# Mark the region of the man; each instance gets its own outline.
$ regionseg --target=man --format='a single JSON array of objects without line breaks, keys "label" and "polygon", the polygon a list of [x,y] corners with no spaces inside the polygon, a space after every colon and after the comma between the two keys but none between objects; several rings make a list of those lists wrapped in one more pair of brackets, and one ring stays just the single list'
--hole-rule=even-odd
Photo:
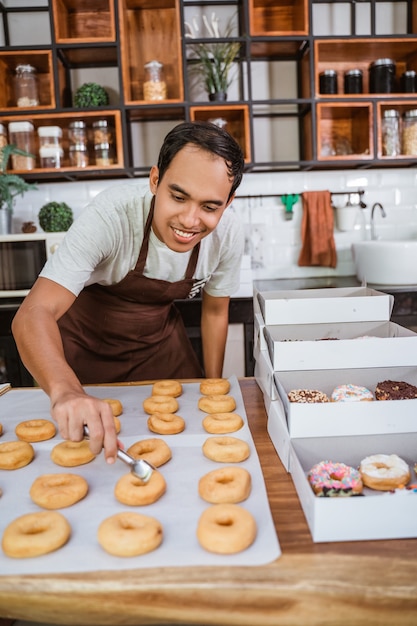
[{"label": "man", "polygon": [[59,248],[47,263],[13,320],[12,330],[23,362],[51,399],[51,413],[63,438],[78,441],[83,438],[83,426],[88,425],[91,450],[97,455],[104,446],[106,459],[110,464],[116,459],[117,443],[111,407],[106,403],[85,393],[82,384],[155,379],[201,377],[201,370],[173,300],[194,296],[203,288],[201,326],[205,377],[221,377],[227,335],[229,297],[239,286],[240,264],[243,248],[243,231],[237,216],[231,208],[226,212],[241,181],[244,163],[241,149],[229,134],[210,123],[180,123],[165,137],[156,166],[151,167],[148,191],[136,185],[119,185],[98,195],[86,208],[71,227]]}]

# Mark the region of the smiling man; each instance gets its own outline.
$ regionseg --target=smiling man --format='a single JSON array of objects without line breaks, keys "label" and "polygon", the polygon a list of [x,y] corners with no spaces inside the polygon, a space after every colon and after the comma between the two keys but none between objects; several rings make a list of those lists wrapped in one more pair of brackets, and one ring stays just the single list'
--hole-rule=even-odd
[{"label": "smiling man", "polygon": [[[134,184],[116,186],[96,196],[70,228],[57,252],[50,258],[16,315],[13,324],[13,332],[23,363],[51,399],[51,413],[65,439],[82,440],[84,423],[89,427],[91,450],[97,454],[104,445],[107,461],[115,461],[116,439],[113,417],[109,405],[84,393],[82,384],[121,382],[168,378],[221,377],[228,324],[229,298],[239,287],[240,265],[243,249],[243,231],[239,218],[229,206],[241,181],[244,163],[241,149],[230,135],[211,123],[180,123],[166,136],[156,165],[151,168],[148,188]],[[174,301],[194,296],[202,290],[201,330],[204,364],[203,373],[190,343]]]}]

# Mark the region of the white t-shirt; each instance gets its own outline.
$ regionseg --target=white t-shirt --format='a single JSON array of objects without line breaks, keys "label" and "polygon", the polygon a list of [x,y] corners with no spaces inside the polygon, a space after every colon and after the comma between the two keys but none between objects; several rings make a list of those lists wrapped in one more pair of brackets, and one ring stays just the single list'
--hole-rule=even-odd
[{"label": "white t-shirt", "polygon": [[[142,184],[120,184],[100,193],[82,212],[72,225],[57,250],[46,263],[39,275],[62,285],[77,296],[84,287],[92,284],[109,285],[119,283],[136,264],[143,239],[143,234],[153,194]],[[194,278],[205,284],[204,289],[209,295],[221,297],[232,295],[240,286],[240,266],[244,243],[243,230],[240,219],[230,205],[224,213],[215,230],[201,241],[199,256]],[[170,250],[151,230],[148,253],[144,272],[145,276],[173,282],[183,279],[191,252],[181,253]]]}]

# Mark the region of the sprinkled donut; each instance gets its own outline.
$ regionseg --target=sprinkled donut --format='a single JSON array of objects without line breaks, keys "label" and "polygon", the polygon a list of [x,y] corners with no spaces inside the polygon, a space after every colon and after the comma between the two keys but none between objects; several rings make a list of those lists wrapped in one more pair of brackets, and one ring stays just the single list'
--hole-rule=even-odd
[{"label": "sprinkled donut", "polygon": [[138,556],[152,551],[159,547],[163,539],[163,529],[161,523],[155,518],[132,512],[123,512],[114,515],[102,521],[98,528],[97,537],[100,544],[105,551],[115,556],[124,557]]},{"label": "sprinkled donut", "polygon": [[372,489],[383,491],[388,491],[406,485],[410,479],[410,472],[408,464],[405,461],[395,454],[388,455],[384,454],[376,454],[364,458],[360,463],[359,469],[364,485]]},{"label": "sprinkled donut", "polygon": [[161,395],[153,395],[143,401],[143,405],[144,411],[150,415],[157,413],[174,413],[178,410],[179,406],[177,400],[173,397]]},{"label": "sprinkled donut", "polygon": [[250,456],[250,449],[248,443],[238,438],[229,436],[223,436],[219,437],[209,437],[204,443],[202,447],[203,454],[208,458],[216,462],[237,463],[244,461]]},{"label": "sprinkled donut", "polygon": [[207,395],[200,398],[198,402],[198,408],[203,411],[210,414],[215,413],[222,413],[231,412],[236,409],[236,404],[235,400],[232,396],[226,395]]},{"label": "sprinkled donut", "polygon": [[327,461],[323,461],[313,466],[310,470],[307,477],[310,484],[315,494],[319,496],[329,497],[338,496],[350,496],[362,493],[363,485],[360,473],[354,468],[343,463]]},{"label": "sprinkled donut", "polygon": [[222,378],[207,378],[200,383],[200,393],[204,395],[221,395],[228,394],[230,390],[230,383],[228,379]]},{"label": "sprinkled donut", "polygon": [[70,524],[62,514],[56,511],[43,511],[39,512],[26,514],[12,521],[6,528],[3,534],[2,543],[2,547],[5,554],[10,557],[17,558],[28,558],[35,557],[55,551],[68,542],[71,532]]},{"label": "sprinkled donut", "polygon": [[198,491],[201,498],[208,502],[213,504],[230,503],[239,503],[245,500],[249,497],[251,490],[251,475],[247,470],[241,467],[225,467],[213,470],[200,478],[198,486]]},{"label": "sprinkled donut", "polygon": [[373,393],[365,387],[352,384],[344,384],[342,385],[336,386],[331,395],[331,402],[369,401],[373,401],[374,397]]},{"label": "sprinkled donut", "polygon": [[63,508],[71,506],[84,498],[88,492],[88,484],[84,477],[75,474],[65,473],[59,474],[44,474],[35,479],[30,489],[30,496],[33,502],[43,508],[51,510]]},{"label": "sprinkled donut", "polygon": [[170,448],[163,439],[155,438],[144,439],[133,444],[128,448],[127,453],[135,459],[143,459],[150,463],[155,467],[159,467],[169,461],[172,457],[171,449]]},{"label": "sprinkled donut", "polygon": [[18,424],[15,429],[15,434],[20,440],[28,442],[38,442],[48,440],[54,437],[56,433],[56,427],[52,421],[44,419],[34,419],[30,420],[24,421]]},{"label": "sprinkled donut", "polygon": [[181,395],[183,390],[180,382],[175,380],[163,380],[154,382],[152,389],[152,395],[167,396],[173,397],[175,398]]},{"label": "sprinkled donut", "polygon": [[202,421],[203,428],[210,434],[225,434],[234,432],[240,429],[243,425],[243,420],[241,416],[235,413],[215,413],[209,414]]},{"label": "sprinkled donut", "polygon": [[290,402],[299,403],[322,403],[329,402],[328,396],[323,392],[319,390],[305,389],[295,389],[288,392],[288,398]]},{"label": "sprinkled donut", "polygon": [[178,434],[185,429],[185,420],[181,416],[170,413],[156,413],[149,416],[147,423],[149,430],[157,434],[168,435]]},{"label": "sprinkled donut", "polygon": [[200,544],[207,551],[220,554],[232,554],[240,552],[246,549],[254,542],[257,532],[257,527],[256,522],[251,513],[240,505],[234,504],[215,504],[206,509],[202,514],[199,519],[197,530],[197,537]]},{"label": "sprinkled donut", "polygon": [[21,468],[29,464],[34,459],[34,449],[30,443],[18,440],[20,441],[5,442],[0,444],[0,469],[9,470],[13,470]]}]

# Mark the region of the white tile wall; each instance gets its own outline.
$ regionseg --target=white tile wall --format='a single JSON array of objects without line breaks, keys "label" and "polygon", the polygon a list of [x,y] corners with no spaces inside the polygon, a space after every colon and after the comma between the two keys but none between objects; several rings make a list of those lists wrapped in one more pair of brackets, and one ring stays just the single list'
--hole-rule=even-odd
[{"label": "white tile wall", "polygon": [[[234,207],[241,214],[246,234],[246,252],[251,256],[253,277],[258,279],[314,276],[353,275],[354,269],[350,246],[353,241],[369,238],[370,211],[375,202],[382,202],[387,215],[384,220],[378,211],[375,218],[377,234],[382,237],[404,237],[408,235],[417,237],[417,172],[413,169],[398,168],[363,171],[351,170],[311,172],[257,173],[246,174],[234,200]],[[304,191],[328,189],[332,192],[354,192],[362,188],[365,192],[362,200],[368,205],[366,209],[358,209],[352,219],[352,229],[342,232],[335,227],[334,237],[338,256],[338,264],[335,269],[318,267],[314,268],[298,267],[297,262],[301,244],[300,227],[302,215],[301,197],[295,206],[292,221],[285,220],[284,209],[281,199],[282,194],[300,194]],[[17,198],[13,221],[13,232],[19,232],[23,221],[34,221],[38,226],[37,216],[42,205],[51,200],[68,202],[77,217],[91,198],[109,185],[142,181],[145,186],[148,179],[102,180],[40,184],[37,190],[29,192],[22,198]],[[249,199],[239,199],[239,196],[253,196]],[[334,196],[335,203],[341,198]]]}]

